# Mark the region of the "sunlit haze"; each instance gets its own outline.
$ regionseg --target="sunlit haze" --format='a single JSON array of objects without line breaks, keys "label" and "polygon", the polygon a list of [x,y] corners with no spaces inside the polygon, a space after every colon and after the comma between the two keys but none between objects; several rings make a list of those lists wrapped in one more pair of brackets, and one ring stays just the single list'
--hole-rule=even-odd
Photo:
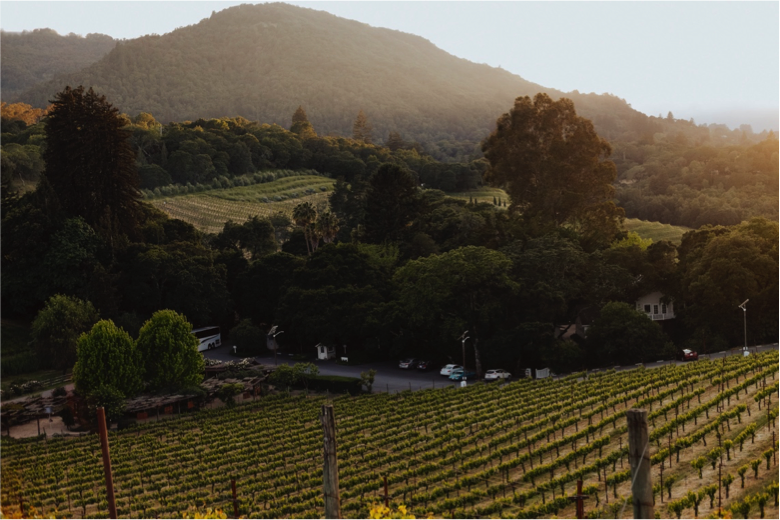
[{"label": "sunlit haze", "polygon": [[[671,110],[676,118],[694,118],[697,123],[723,123],[733,127],[750,123],[756,132],[766,128],[778,129],[779,66],[778,2],[333,2],[289,2],[332,13],[342,17],[422,36],[451,54],[476,62],[503,68],[533,82],[564,91],[613,93],[648,115],[665,115]],[[14,32],[49,27],[62,34],[104,33],[115,38],[133,38],[152,33],[163,34],[206,18],[213,12],[246,2],[19,2],[3,1],[0,8],[2,30]]]}]

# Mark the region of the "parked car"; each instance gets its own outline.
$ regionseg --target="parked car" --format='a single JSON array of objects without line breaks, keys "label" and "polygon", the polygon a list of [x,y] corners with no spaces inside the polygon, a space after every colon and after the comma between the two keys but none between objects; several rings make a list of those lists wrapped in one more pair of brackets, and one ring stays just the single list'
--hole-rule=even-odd
[{"label": "parked car", "polygon": [[433,362],[429,360],[423,360],[425,361],[420,361],[417,365],[417,369],[421,371],[427,371],[433,368]]},{"label": "parked car", "polygon": [[689,349],[683,349],[682,354],[682,360],[685,361],[698,360],[698,353]]},{"label": "parked car", "polygon": [[475,372],[465,369],[461,368],[456,370],[453,370],[449,376],[449,379],[455,381],[460,381],[465,379],[468,380],[472,380],[476,378],[477,374]]},{"label": "parked car", "polygon": [[491,369],[486,372],[484,377],[486,381],[503,380],[507,380],[511,379],[512,375],[508,372],[502,369]]},{"label": "parked car", "polygon": [[440,375],[445,376],[450,376],[453,371],[453,370],[462,369],[463,367],[459,365],[451,364],[446,364],[440,371]]},{"label": "parked car", "polygon": [[399,368],[406,369],[413,369],[415,368],[417,364],[417,360],[413,358],[409,358],[402,360],[399,364]]}]

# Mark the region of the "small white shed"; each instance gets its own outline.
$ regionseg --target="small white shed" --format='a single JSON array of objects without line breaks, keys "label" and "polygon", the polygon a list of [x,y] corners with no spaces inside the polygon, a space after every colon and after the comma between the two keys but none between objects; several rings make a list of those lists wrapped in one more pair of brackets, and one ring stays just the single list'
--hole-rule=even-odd
[{"label": "small white shed", "polygon": [[317,358],[320,360],[326,360],[335,358],[336,356],[335,347],[329,347],[320,343],[320,344],[316,345],[317,353]]}]

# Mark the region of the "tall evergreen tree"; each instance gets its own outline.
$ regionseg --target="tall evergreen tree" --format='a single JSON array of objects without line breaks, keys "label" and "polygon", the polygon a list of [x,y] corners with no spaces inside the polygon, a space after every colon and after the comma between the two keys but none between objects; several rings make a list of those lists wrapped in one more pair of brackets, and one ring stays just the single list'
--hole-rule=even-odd
[{"label": "tall evergreen tree", "polygon": [[395,151],[403,148],[407,145],[399,133],[395,131],[391,131],[387,140],[386,145],[391,151]]},{"label": "tall evergreen tree", "polygon": [[372,133],[373,129],[372,126],[365,115],[362,109],[361,109],[358,114],[353,125],[353,139],[369,144],[373,143],[373,137]]},{"label": "tall evergreen tree", "polygon": [[292,117],[292,124],[290,130],[301,137],[302,139],[306,139],[316,137],[316,133],[313,128],[313,127],[309,121],[306,113],[302,106],[299,106]]},{"label": "tall evergreen tree", "polygon": [[99,233],[112,239],[121,235],[134,236],[142,217],[135,156],[130,143],[129,132],[123,129],[125,121],[114,107],[90,88],[87,92],[82,85],[75,89],[67,87],[56,95],[46,123],[47,146],[44,155],[46,166],[45,176],[54,190],[64,211],[72,215],[80,216]]},{"label": "tall evergreen tree", "polygon": [[420,199],[415,179],[409,171],[394,164],[385,163],[370,177],[366,197],[364,220],[368,242],[379,243],[399,240],[403,232],[414,220],[418,216],[420,207]]}]

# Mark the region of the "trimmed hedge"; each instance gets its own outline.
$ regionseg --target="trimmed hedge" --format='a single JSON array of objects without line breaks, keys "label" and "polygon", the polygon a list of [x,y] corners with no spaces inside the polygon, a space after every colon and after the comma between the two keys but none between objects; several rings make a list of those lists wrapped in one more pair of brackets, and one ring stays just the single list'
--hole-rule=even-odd
[{"label": "trimmed hedge", "polygon": [[324,376],[320,375],[312,376],[310,375],[305,377],[305,383],[309,389],[317,391],[326,391],[339,394],[348,393],[352,395],[359,395],[362,391],[362,383],[359,378],[340,376]]}]

